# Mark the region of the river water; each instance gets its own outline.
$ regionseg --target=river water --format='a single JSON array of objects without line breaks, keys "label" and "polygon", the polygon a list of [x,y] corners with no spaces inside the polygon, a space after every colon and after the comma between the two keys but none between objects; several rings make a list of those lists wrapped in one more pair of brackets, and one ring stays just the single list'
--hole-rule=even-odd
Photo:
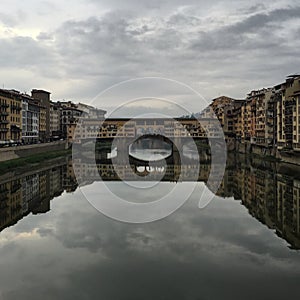
[{"label": "river water", "polygon": [[[203,209],[198,208],[199,195],[196,189],[185,204],[175,212],[162,220],[145,224],[126,224],[109,218],[96,210],[84,197],[84,190],[93,189],[97,183],[95,178],[78,188],[71,159],[67,157],[22,169],[0,174],[0,220],[1,224],[0,241],[0,299],[152,299],[270,299],[297,298],[300,293],[300,190],[299,167],[232,155],[228,160],[224,178],[218,191],[210,203]],[[193,172],[192,165],[183,166],[186,175],[182,181],[173,180],[177,172],[167,172],[162,180],[164,188],[169,189],[179,185],[182,192],[189,187],[189,172]],[[98,169],[103,181],[117,187],[120,182],[109,161],[98,162]],[[199,189],[204,186],[209,166],[202,164],[199,173]],[[136,169],[148,170],[140,162]],[[88,164],[81,172],[88,172]],[[169,165],[168,170],[176,167]]]}]

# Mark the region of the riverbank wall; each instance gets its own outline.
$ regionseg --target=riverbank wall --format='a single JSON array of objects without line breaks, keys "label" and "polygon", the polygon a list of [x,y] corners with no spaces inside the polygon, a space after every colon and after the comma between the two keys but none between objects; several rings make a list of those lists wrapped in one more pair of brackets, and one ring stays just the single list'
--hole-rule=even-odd
[{"label": "riverbank wall", "polygon": [[27,157],[36,155],[37,154],[45,153],[50,152],[60,151],[68,149],[68,143],[65,141],[55,141],[55,142],[27,145],[19,146],[15,146],[4,148],[0,148],[0,162],[2,162],[14,159]]},{"label": "riverbank wall", "polygon": [[287,151],[275,149],[274,147],[266,147],[253,144],[247,141],[245,142],[236,141],[234,149],[231,149],[231,151],[240,153],[244,154],[255,155],[259,156],[262,158],[266,157],[269,158],[291,164],[300,165],[300,153],[293,151]]}]

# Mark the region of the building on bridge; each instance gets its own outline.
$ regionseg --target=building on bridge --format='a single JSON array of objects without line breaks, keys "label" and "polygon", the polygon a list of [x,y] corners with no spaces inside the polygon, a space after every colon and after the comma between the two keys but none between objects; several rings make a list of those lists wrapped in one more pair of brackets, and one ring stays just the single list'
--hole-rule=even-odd
[{"label": "building on bridge", "polygon": [[130,138],[137,138],[143,135],[159,135],[172,138],[175,137],[188,137],[204,139],[211,138],[222,138],[222,132],[220,130],[219,122],[215,119],[200,119],[200,121],[196,119],[190,119],[178,118],[174,119],[162,118],[155,118],[151,119],[143,118],[129,119],[125,118],[115,119],[107,119],[102,122],[97,119],[81,118],[79,124],[75,131],[71,130],[74,133],[69,142],[80,143],[85,140],[108,139],[114,139],[115,137]]}]

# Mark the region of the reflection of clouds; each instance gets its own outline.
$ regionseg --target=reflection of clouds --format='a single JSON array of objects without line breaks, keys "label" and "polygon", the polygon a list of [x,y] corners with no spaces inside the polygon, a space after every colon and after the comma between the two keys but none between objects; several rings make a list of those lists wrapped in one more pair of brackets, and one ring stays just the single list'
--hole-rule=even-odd
[{"label": "reflection of clouds", "polygon": [[[194,194],[186,205],[172,215],[162,221],[141,225],[123,224],[109,219],[100,214],[89,205],[77,191],[73,195],[67,194],[53,200],[51,212],[38,216],[29,216],[21,221],[14,227],[9,228],[3,232],[11,237],[16,232],[35,232],[41,236],[38,240],[19,239],[6,242],[7,251],[0,250],[0,266],[2,271],[0,277],[0,285],[4,299],[15,299],[20,297],[34,299],[51,299],[55,298],[76,299],[99,297],[106,299],[128,299],[134,294],[139,299],[158,299],[160,295],[166,298],[171,295],[173,299],[183,299],[188,294],[188,299],[195,299],[198,294],[217,299],[231,295],[237,296],[244,292],[245,299],[253,299],[250,283],[260,287],[262,298],[268,292],[270,296],[277,286],[286,293],[290,290],[283,284],[290,277],[300,273],[298,254],[287,249],[279,238],[274,238],[274,233],[263,227],[247,213],[245,208],[237,202],[215,198],[205,210],[196,209],[198,194]],[[290,289],[296,286],[290,282]],[[236,283],[232,290],[232,282]],[[263,279],[264,286],[260,285]]]}]

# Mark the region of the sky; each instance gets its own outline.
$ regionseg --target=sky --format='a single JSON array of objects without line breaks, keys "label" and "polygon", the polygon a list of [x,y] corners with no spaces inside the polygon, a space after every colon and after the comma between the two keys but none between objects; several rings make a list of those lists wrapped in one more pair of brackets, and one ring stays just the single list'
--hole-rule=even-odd
[{"label": "sky", "polygon": [[[300,5],[298,0],[269,1],[219,0],[214,1],[190,0],[151,0],[135,0],[121,1],[113,0],[33,1],[2,0],[1,4],[0,17],[0,80],[1,87],[18,90],[29,93],[34,87],[51,91],[53,100],[67,100],[89,103],[100,93],[121,82],[144,77],[166,78],[191,87],[209,101],[217,96],[225,95],[235,98],[244,98],[251,90],[272,86],[284,81],[287,75],[300,73]],[[124,102],[120,93],[119,97],[101,99],[97,105],[104,109],[117,107]],[[190,111],[199,111],[198,102],[181,94],[176,101]],[[152,97],[148,90],[140,97]],[[159,98],[167,98],[173,92],[169,92]]]}]

